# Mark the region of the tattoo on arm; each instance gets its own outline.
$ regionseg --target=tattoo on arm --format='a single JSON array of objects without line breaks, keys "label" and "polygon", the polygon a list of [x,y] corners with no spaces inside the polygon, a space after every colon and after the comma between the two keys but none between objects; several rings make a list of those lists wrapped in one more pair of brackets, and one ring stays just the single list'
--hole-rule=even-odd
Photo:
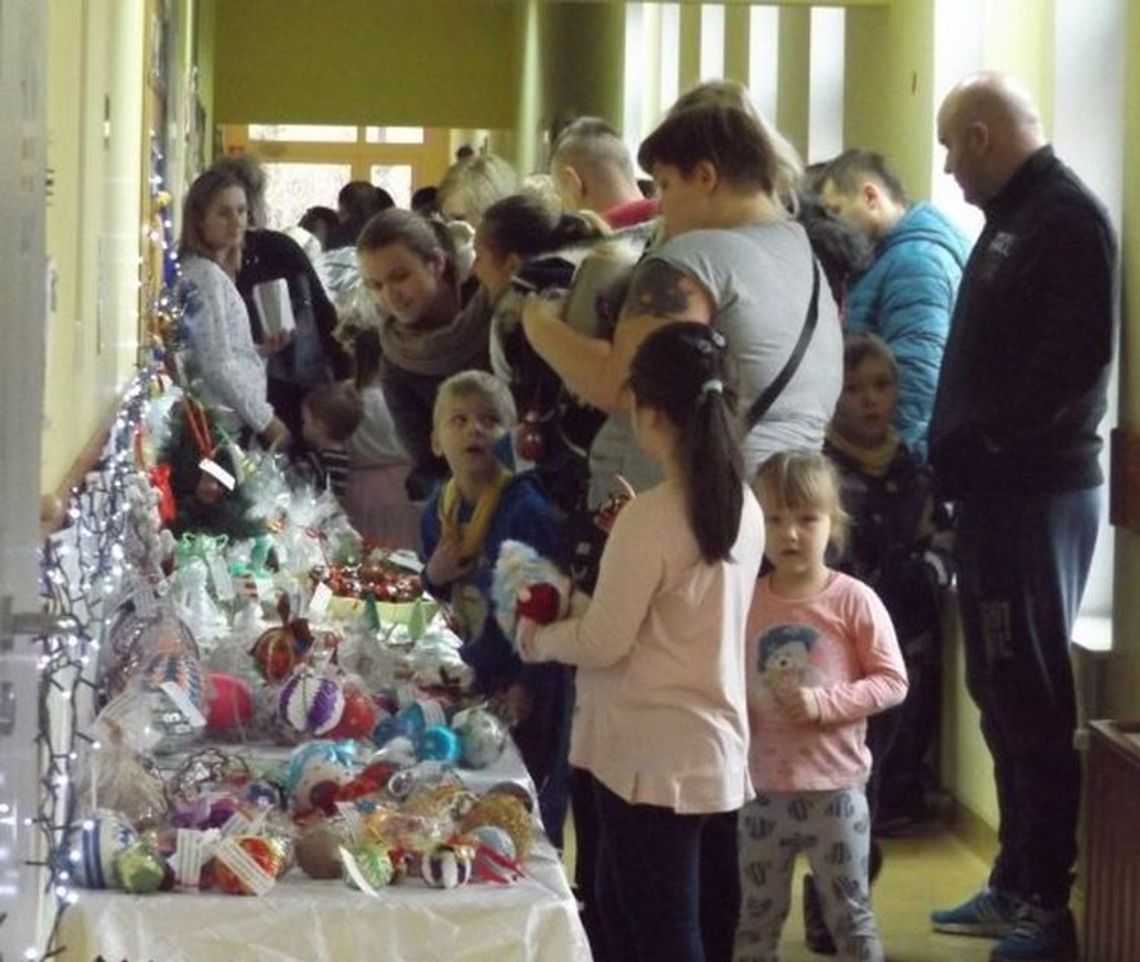
[{"label": "tattoo on arm", "polygon": [[626,315],[645,315],[680,320],[685,319],[689,313],[693,284],[688,275],[662,261],[650,259],[642,263],[636,270],[624,303],[622,313]]}]

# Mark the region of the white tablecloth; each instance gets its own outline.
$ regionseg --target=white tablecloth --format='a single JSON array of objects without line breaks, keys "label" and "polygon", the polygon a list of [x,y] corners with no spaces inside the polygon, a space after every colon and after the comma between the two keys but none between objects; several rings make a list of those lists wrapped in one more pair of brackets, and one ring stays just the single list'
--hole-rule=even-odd
[{"label": "white tablecloth", "polygon": [[[262,898],[209,893],[134,896],[112,891],[81,891],[79,901],[65,912],[61,928],[62,960],[90,962],[101,954],[108,962],[384,962],[589,962],[591,955],[560,860],[545,838],[538,838],[526,864],[527,877],[511,886],[481,883],[446,891],[430,889],[414,878],[385,889],[379,899],[351,890],[339,881],[316,881],[295,868]],[[462,772],[466,781],[479,791],[502,779],[526,782],[525,771],[513,746],[495,766],[476,773]]]}]

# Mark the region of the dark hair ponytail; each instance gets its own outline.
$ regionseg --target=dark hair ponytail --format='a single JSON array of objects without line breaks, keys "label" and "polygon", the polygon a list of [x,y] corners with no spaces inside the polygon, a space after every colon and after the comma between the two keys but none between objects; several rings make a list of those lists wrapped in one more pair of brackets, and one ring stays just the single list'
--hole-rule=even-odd
[{"label": "dark hair ponytail", "polygon": [[689,518],[704,561],[711,563],[728,559],[738,534],[743,504],[744,486],[739,423],[736,413],[736,394],[728,366],[723,335],[700,323],[672,322],[654,332],[642,343],[631,364],[629,383],[637,405],[661,410],[677,430],[677,456],[685,482]]}]

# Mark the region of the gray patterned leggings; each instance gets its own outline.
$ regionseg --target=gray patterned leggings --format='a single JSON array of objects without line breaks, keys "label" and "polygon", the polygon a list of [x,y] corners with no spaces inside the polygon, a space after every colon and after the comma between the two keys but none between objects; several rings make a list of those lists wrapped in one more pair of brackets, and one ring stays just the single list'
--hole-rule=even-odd
[{"label": "gray patterned leggings", "polygon": [[777,962],[780,936],[789,908],[794,864],[797,852],[805,852],[814,875],[828,927],[837,945],[841,962],[883,962],[884,953],[870,904],[868,874],[870,843],[870,822],[865,792],[860,788],[828,792],[762,793],[741,809],[738,826],[742,906],[735,942],[733,962]]}]

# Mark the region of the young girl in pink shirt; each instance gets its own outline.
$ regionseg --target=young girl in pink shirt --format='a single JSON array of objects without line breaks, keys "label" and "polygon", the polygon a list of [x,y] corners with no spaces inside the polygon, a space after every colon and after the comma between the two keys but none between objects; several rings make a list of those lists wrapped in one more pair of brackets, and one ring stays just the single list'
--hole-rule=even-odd
[{"label": "young girl in pink shirt", "polygon": [[662,325],[641,344],[630,366],[634,434],[646,453],[661,464],[666,481],[633,499],[619,514],[604,550],[595,594],[580,614],[542,628],[520,618],[519,637],[525,659],[559,661],[578,666],[570,761],[590,774],[601,835],[596,891],[610,960],[625,962],[728,962],[739,908],[735,845],[737,810],[753,795],[747,767],[748,734],[744,658],[745,622],[763,551],[763,528],[758,503],[743,481],[734,393],[726,383],[724,338],[704,324],[675,322]]},{"label": "young girl in pink shirt", "polygon": [[842,545],[845,523],[835,471],[823,456],[812,452],[783,452],[767,460],[757,476],[757,491],[764,513],[766,552],[773,569],[758,582],[747,624],[748,703],[751,728],[750,771],[758,795],[741,812],[738,839],[743,908],[736,934],[734,962],[776,962],[781,930],[788,911],[795,854],[803,850],[812,866],[826,919],[843,962],[883,962],[883,950],[869,899],[870,822],[864,787],[872,760],[864,741],[866,718],[902,701],[908,688],[905,668],[890,618],[878,596],[865,584],[825,566],[828,545]]}]

